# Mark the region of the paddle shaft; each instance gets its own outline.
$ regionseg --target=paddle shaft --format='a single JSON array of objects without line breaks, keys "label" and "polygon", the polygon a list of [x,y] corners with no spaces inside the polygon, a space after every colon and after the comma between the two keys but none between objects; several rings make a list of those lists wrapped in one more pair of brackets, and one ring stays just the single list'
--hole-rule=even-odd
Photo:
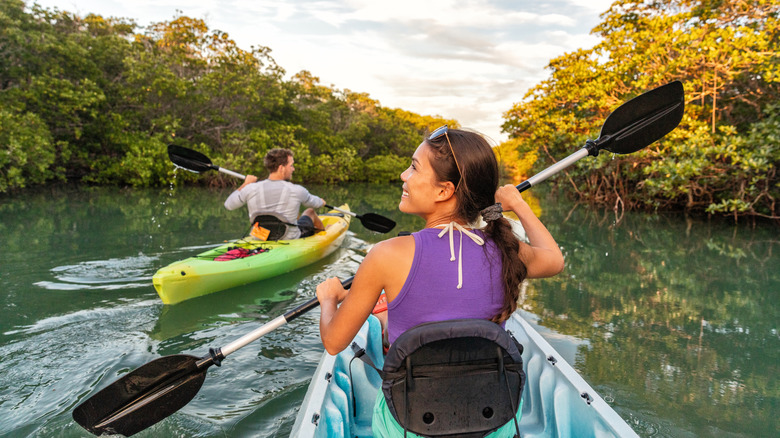
[{"label": "paddle shaft", "polygon": [[214,166],[214,169],[237,178],[245,180],[246,176],[242,174],[217,166]]},{"label": "paddle shaft", "polygon": [[[225,357],[299,316],[320,305],[316,297],[305,303],[238,339],[219,349],[210,348],[207,355],[200,357],[180,354],[160,357],[136,369],[120,378],[85,401],[74,409],[73,417],[76,422],[87,430],[96,435],[107,433],[129,436],[143,430],[167,417],[184,406],[195,397],[205,380],[208,368],[214,365],[220,366]],[[342,282],[343,287],[350,288],[353,277]]]},{"label": "paddle shaft", "polygon": [[522,192],[544,181],[579,160],[589,155],[589,152],[585,146],[578,151],[559,161],[538,173],[515,187],[519,190],[518,191]]},{"label": "paddle shaft", "polygon": [[341,209],[337,207],[326,204],[324,206],[327,208],[338,211],[345,214],[348,214],[354,217],[360,217],[354,212],[353,212]]},{"label": "paddle shaft", "polygon": [[[319,302],[316,297],[291,310],[241,337],[219,349],[222,357],[227,357],[228,355],[249,344],[261,337],[280,327],[319,306]],[[354,277],[350,277],[342,282],[342,286],[346,289],[350,289]]]}]

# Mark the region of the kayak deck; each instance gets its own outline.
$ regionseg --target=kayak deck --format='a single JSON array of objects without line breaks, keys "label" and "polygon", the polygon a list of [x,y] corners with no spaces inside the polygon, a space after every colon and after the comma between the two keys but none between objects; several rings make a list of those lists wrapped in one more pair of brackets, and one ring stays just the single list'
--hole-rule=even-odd
[{"label": "kayak deck", "polygon": [[[516,313],[507,322],[506,327],[524,347],[523,360],[527,379],[523,394],[523,411],[519,426],[522,437],[638,437],[635,432],[553,348],[526,320]],[[339,436],[372,437],[371,421],[375,399],[381,385],[381,380],[376,372],[359,360],[352,361],[350,378],[350,362],[354,354],[349,348],[335,356],[324,353],[308,389],[290,437],[330,437]],[[385,363],[381,349],[381,326],[376,318],[370,317],[353,341],[366,349],[366,353],[380,369]],[[356,416],[353,416],[352,394],[354,385]]]},{"label": "kayak deck", "polygon": [[[334,252],[343,242],[350,223],[351,216],[334,211],[320,217],[326,229],[308,237],[294,240],[262,241],[251,238],[246,238],[231,242],[189,258],[175,262],[158,270],[153,277],[153,284],[164,304],[175,304],[185,300],[284,274],[318,261]],[[260,250],[261,252],[249,256],[227,260],[213,260],[234,248],[241,248],[249,251]],[[341,205],[342,210],[349,210],[348,205]]]}]

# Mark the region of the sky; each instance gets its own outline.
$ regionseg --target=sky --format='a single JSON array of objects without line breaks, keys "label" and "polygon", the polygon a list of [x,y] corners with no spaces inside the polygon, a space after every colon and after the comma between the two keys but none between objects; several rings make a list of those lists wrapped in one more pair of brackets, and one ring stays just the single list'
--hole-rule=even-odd
[{"label": "sky", "polygon": [[287,79],[302,70],[310,71],[324,86],[366,94],[386,108],[400,108],[417,114],[438,116],[457,120],[461,126],[479,131],[498,144],[508,138],[501,128],[504,113],[521,101],[529,89],[550,76],[546,68],[550,60],[581,48],[592,48],[599,40],[589,32],[601,21],[600,15],[609,8],[612,0],[565,0],[543,1],[511,0],[125,0],[35,0],[39,5],[75,13],[82,16],[89,14],[133,19],[140,26],[171,20],[178,15],[203,19],[210,29],[226,32],[243,49],[263,46],[271,49],[271,57],[285,70]]}]

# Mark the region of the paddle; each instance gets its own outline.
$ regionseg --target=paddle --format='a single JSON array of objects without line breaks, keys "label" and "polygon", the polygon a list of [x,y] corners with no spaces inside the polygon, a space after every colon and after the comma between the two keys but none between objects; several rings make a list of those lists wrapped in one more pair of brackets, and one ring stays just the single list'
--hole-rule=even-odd
[{"label": "paddle", "polygon": [[373,213],[367,213],[360,215],[350,211],[348,211],[326,204],[325,207],[353,216],[360,220],[364,227],[370,230],[386,233],[393,229],[396,224],[394,221],[386,217]]},{"label": "paddle", "polygon": [[[193,150],[172,144],[168,146],[168,154],[171,161],[177,166],[193,172],[198,173],[210,170],[216,170],[241,179],[246,179],[245,175],[214,165],[208,157],[201,153]],[[370,230],[382,233],[388,233],[395,227],[396,223],[392,220],[386,217],[373,213],[367,213],[363,215],[359,215],[353,212],[343,210],[326,204],[325,207],[333,209],[345,214],[349,214],[359,219],[362,225]]]},{"label": "paddle", "polygon": [[246,179],[244,175],[225,169],[213,164],[207,156],[201,153],[191,149],[171,144],[168,144],[168,152],[169,158],[176,166],[192,172],[199,173],[211,170],[216,170],[222,172],[240,179]]},{"label": "paddle", "polygon": [[590,140],[579,150],[516,186],[520,193],[541,182],[588,155],[598,156],[600,149],[619,154],[633,153],[645,147],[672,131],[681,121],[684,111],[684,90],[681,81],[674,81],[649,91],[626,102],[613,111],[607,118],[602,127],[598,140]]},{"label": "paddle", "polygon": [[[265,324],[221,348],[209,349],[209,353],[201,357],[181,354],[161,357],[146,364],[123,376],[95,394],[74,409],[73,418],[78,424],[95,435],[108,434],[118,434],[130,436],[151,426],[179,410],[194,398],[205,380],[207,369],[213,365],[221,366],[221,362],[232,353],[320,305],[316,297]],[[353,277],[341,282],[346,289],[351,288]]]}]

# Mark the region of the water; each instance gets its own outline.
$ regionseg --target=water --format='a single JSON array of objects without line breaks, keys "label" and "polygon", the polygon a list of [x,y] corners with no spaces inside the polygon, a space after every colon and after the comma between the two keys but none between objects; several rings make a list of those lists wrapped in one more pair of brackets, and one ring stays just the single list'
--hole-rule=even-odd
[{"label": "water", "polygon": [[[0,437],[91,437],[71,419],[72,408],[123,374],[160,356],[182,353],[202,356],[211,347],[223,346],[273,318],[311,299],[315,285],[329,276],[347,277],[353,274],[368,247],[384,237],[367,231],[355,219],[344,247],[322,261],[288,275],[169,306],[162,306],[150,282],[159,267],[232,239],[247,231],[245,212],[226,212],[221,205],[228,192],[194,188],[142,190],[51,188],[0,199],[0,244],[6,254],[0,266]],[[778,318],[780,282],[777,229],[645,214],[627,214],[621,217],[557,199],[542,199],[543,218],[564,249],[568,268],[557,278],[531,281],[524,291],[522,307],[540,331],[643,437],[710,436],[741,437],[778,436]],[[137,436],[223,437],[288,435],[321,353],[315,310],[231,355],[220,368],[212,367],[198,395],[185,408]],[[393,186],[312,187],[332,204],[348,202],[355,211],[388,215],[400,223],[396,230],[416,230],[422,223],[395,211],[401,190]]]}]

